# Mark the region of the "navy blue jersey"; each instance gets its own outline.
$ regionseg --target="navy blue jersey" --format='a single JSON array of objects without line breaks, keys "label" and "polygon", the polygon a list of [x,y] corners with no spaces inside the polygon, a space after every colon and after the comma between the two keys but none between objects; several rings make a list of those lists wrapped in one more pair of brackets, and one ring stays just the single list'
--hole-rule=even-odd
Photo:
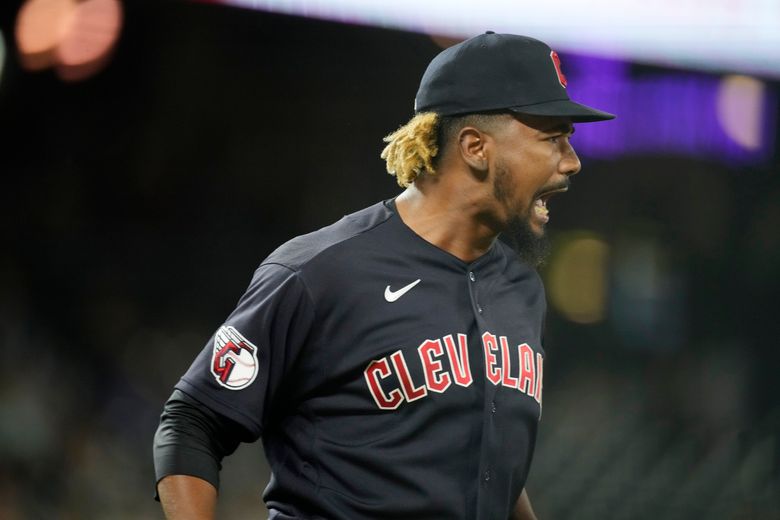
[{"label": "navy blue jersey", "polygon": [[272,518],[415,519],[507,519],[528,476],[541,411],[544,352],[540,340],[546,301],[539,276],[499,240],[478,260],[468,264],[417,236],[399,217],[391,200],[349,215],[332,225],[284,244],[261,264],[237,307],[208,343],[176,387],[237,422],[262,439],[273,475],[264,496]]}]

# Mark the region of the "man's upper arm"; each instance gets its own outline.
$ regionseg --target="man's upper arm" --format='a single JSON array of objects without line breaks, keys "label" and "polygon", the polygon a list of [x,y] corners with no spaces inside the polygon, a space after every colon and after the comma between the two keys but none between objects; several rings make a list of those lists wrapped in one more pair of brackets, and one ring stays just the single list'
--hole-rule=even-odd
[{"label": "man's upper arm", "polygon": [[313,305],[308,289],[296,271],[278,264],[263,264],[256,272],[247,290],[238,303],[237,307],[215,332],[176,387],[212,410],[242,425],[257,438],[261,434],[283,382],[289,379],[291,371],[308,335],[314,319]]},{"label": "man's upper arm", "polygon": [[219,489],[219,474],[222,459],[234,452],[240,442],[248,442],[254,440],[250,432],[235,422],[214,412],[180,390],[175,390],[165,405],[157,431],[154,438],[153,449],[156,478],[157,483],[167,475],[186,475],[198,477],[212,484],[215,488]]},{"label": "man's upper arm", "polygon": [[173,394],[166,404],[154,441],[155,464],[158,481],[166,475],[179,474],[198,476],[218,487],[222,458],[235,450],[240,441],[255,441],[260,435],[278,390],[304,344],[314,317],[313,304],[308,290],[296,271],[278,264],[264,264],[256,271],[248,288],[231,314],[216,331],[176,386]]}]

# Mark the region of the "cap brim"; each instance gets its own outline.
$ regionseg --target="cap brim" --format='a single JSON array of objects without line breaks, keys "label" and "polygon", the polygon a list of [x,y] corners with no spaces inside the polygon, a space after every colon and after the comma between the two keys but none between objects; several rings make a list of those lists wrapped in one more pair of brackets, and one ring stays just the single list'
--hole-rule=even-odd
[{"label": "cap brim", "polygon": [[572,122],[594,122],[614,119],[616,115],[605,112],[568,100],[559,100],[518,107],[510,107],[509,110],[516,113],[533,115],[566,117],[570,118]]}]

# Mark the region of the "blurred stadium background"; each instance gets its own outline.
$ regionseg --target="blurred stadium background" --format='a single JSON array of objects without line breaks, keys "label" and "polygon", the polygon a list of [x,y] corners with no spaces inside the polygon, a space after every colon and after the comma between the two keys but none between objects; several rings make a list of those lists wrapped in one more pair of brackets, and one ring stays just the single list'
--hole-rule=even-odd
[{"label": "blurred stadium background", "polygon": [[[574,8],[559,25],[546,7],[521,9],[513,2],[489,2],[503,18],[480,18],[439,2],[362,2],[391,11],[363,12],[350,1],[235,1],[233,5],[152,0],[29,0],[0,6],[0,208],[0,519],[162,519],[153,495],[151,443],[160,410],[174,383],[240,296],[258,262],[282,241],[398,192],[379,157],[382,136],[407,120],[423,67],[446,43],[486,29],[510,30],[547,39],[560,52],[572,97],[620,115],[614,123],[581,126],[573,140],[584,164],[570,194],[552,203],[553,254],[543,271],[549,298],[544,418],[528,489],[541,519],[780,519],[780,306],[780,155],[778,149],[780,54],[780,7],[763,1],[666,2],[634,19],[624,9],[598,26]],[[260,492],[269,478],[260,445],[242,446],[224,468],[219,518],[263,518]]]}]

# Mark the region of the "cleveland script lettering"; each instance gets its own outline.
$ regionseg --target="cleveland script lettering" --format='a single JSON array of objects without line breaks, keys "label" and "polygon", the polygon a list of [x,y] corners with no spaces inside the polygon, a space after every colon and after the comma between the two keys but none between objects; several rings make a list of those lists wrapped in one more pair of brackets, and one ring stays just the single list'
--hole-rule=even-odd
[{"label": "cleveland script lettering", "polygon": [[[442,338],[424,340],[417,349],[419,360],[407,359],[400,349],[380,359],[371,361],[363,372],[369,391],[378,408],[386,410],[396,410],[403,402],[411,402],[427,397],[429,392],[444,393],[454,384],[468,388],[473,381],[468,355],[468,342],[466,334],[448,334]],[[512,346],[507,336],[498,336],[486,331],[482,336],[486,378],[494,385],[511,388],[531,397],[541,405],[543,381],[543,356],[525,343]],[[408,362],[420,363],[423,369],[424,381],[413,381]],[[383,388],[384,379],[387,386]]]}]

